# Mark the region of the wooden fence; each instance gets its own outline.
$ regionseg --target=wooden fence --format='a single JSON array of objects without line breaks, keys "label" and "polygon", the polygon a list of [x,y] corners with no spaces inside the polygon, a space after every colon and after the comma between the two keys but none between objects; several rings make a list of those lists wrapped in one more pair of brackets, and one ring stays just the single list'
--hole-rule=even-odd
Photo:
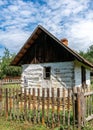
[{"label": "wooden fence", "polygon": [[55,92],[54,89],[55,88],[48,89],[50,88],[41,88],[43,89],[37,88],[38,89],[33,88],[27,89],[28,88],[22,89],[7,89],[9,88],[3,89],[1,87],[0,92],[0,114],[6,117],[6,119],[28,121],[33,124],[39,124],[46,125],[46,127],[50,127],[52,128],[61,126],[65,129],[69,129],[68,130],[72,129],[76,129],[80,130],[82,126],[84,126],[86,121],[88,121],[92,119],[93,117],[93,92],[88,92],[84,93],[80,88],[75,89],[71,89],[57,88]]},{"label": "wooden fence", "polygon": [[15,78],[11,77],[7,77],[5,78],[0,80],[0,86],[4,85],[13,84],[20,84],[21,82],[21,78],[19,77],[13,77]]}]

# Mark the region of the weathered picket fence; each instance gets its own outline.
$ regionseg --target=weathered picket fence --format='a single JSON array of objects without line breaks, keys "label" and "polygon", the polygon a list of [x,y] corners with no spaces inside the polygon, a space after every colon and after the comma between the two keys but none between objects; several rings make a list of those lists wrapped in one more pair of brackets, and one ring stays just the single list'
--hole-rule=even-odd
[{"label": "weathered picket fence", "polygon": [[61,126],[65,128],[66,129],[75,129],[77,128],[79,130],[85,125],[85,123],[93,118],[93,92],[86,92],[86,93],[81,90],[81,88],[66,89],[64,88],[56,88],[56,92],[54,89],[55,88],[48,89],[50,88],[41,88],[43,89],[37,88],[31,88],[27,89],[27,88],[16,89],[0,88],[0,114],[6,117],[6,119],[17,120],[29,121],[30,123],[46,125],[46,127],[50,127],[52,128]]},{"label": "weathered picket fence", "polygon": [[0,80],[0,86],[5,85],[7,85],[10,84],[8,85],[13,84],[20,84],[21,82],[21,77],[7,77]]}]

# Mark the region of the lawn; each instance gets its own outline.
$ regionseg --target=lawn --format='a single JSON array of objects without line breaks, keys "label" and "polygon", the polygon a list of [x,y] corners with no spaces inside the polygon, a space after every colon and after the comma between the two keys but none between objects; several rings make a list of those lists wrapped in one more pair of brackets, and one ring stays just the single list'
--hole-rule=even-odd
[{"label": "lawn", "polygon": [[20,88],[22,86],[19,84],[15,84],[10,83],[2,85],[2,88]]},{"label": "lawn", "polygon": [[[4,117],[0,117],[0,130],[48,130],[50,129],[43,127],[45,126],[35,125],[34,126],[27,122],[13,121],[6,121]],[[57,130],[59,129],[54,129]]]},{"label": "lawn", "polygon": [[[27,122],[13,121],[6,121],[4,117],[0,117],[0,130],[64,130],[64,129],[60,128],[62,129],[59,128],[51,129],[49,129],[41,125],[33,125]],[[93,130],[93,121],[89,123],[87,123],[87,125],[81,130]]]}]

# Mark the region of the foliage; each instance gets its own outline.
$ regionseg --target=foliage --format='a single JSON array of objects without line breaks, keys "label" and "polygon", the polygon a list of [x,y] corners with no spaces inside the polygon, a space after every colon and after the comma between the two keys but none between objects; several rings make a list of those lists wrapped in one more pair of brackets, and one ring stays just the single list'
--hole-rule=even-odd
[{"label": "foliage", "polygon": [[16,88],[20,89],[21,86],[19,82],[19,84],[17,83],[13,84],[15,83],[11,84],[13,83],[8,83],[6,84],[2,84],[2,88],[9,88],[7,89],[11,88],[15,88],[16,90]]},{"label": "foliage", "polygon": [[88,48],[86,52],[81,51],[78,53],[82,56],[87,60],[92,63],[93,63],[93,46],[92,44],[89,48],[89,50]]},{"label": "foliage", "polygon": [[15,54],[10,54],[9,50],[6,48],[5,47],[4,55],[5,56],[1,57],[0,68],[0,79],[1,79],[7,76],[12,76],[12,77],[16,76],[20,76],[21,72],[21,68],[19,67],[10,66],[11,61],[12,61],[15,56]]}]

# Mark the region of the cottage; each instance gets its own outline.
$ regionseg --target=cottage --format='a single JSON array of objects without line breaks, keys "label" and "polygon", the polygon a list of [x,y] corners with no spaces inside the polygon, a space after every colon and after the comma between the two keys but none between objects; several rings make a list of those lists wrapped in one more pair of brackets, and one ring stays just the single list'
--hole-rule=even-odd
[{"label": "cottage", "polygon": [[39,25],[32,34],[29,38],[11,63],[11,65],[18,66],[22,66],[23,71],[22,72],[22,84],[23,88],[24,86],[29,88],[38,87],[46,87],[44,88],[51,87],[57,88],[55,87],[72,87],[85,86],[85,85],[89,86],[90,84],[90,71],[92,67],[93,69],[93,65],[80,56],[79,54],[68,47],[68,40],[66,39],[59,40],[44,28],[43,27]]}]

